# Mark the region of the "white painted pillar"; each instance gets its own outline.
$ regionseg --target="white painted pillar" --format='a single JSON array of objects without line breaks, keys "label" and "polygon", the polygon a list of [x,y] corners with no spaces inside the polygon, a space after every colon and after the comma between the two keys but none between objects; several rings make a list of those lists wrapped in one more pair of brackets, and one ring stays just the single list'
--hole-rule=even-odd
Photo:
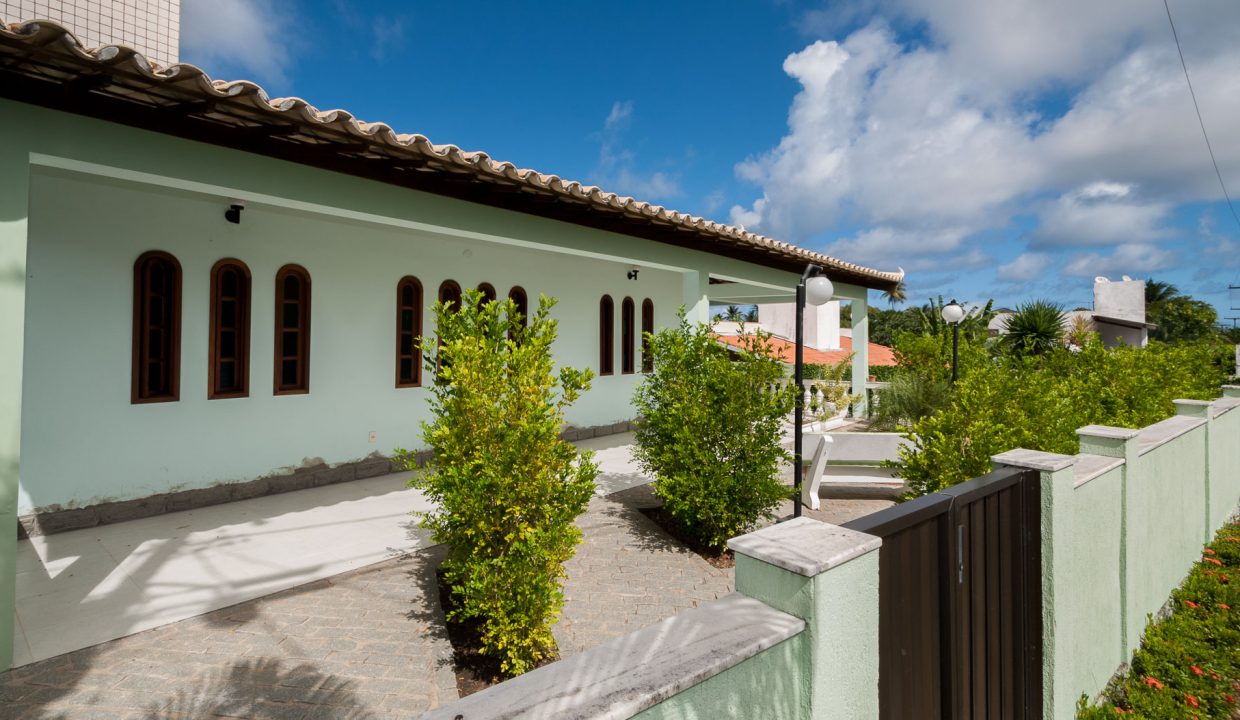
[{"label": "white painted pillar", "polygon": [[[15,618],[17,496],[20,459],[22,376],[24,341],[29,166],[25,153],[16,150],[26,146],[17,141],[6,148],[0,144],[0,187],[6,188],[0,195],[0,673],[12,665]],[[0,123],[0,136],[22,136],[4,123]]]},{"label": "white painted pillar", "polygon": [[699,322],[704,323],[710,323],[709,308],[709,274],[705,271],[687,271],[682,274],[683,297],[682,302],[686,315],[687,320],[691,323]]},{"label": "white painted pillar", "polygon": [[852,393],[861,397],[860,401],[855,407],[855,413],[857,417],[867,417],[869,413],[866,397],[866,385],[869,375],[869,365],[868,346],[869,342],[868,327],[868,302],[864,297],[852,299],[851,312],[852,342],[853,353],[852,372]]}]

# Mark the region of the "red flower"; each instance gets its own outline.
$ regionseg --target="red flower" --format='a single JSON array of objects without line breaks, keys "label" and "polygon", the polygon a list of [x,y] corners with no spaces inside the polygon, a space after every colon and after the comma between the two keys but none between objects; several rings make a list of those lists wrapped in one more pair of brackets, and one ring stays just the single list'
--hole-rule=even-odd
[{"label": "red flower", "polygon": [[1216,554],[1213,550],[1209,548],[1204,548],[1204,553],[1208,555],[1214,555]]},{"label": "red flower", "polygon": [[1232,704],[1236,704],[1236,699],[1233,695],[1229,694],[1224,694],[1224,698],[1228,703]]},{"label": "red flower", "polygon": [[1183,600],[1184,603],[1187,607],[1195,609],[1199,607],[1198,604],[1190,600]]},{"label": "red flower", "polygon": [[1223,603],[1219,603],[1218,602],[1217,607],[1224,610],[1229,610],[1231,609],[1229,605]]},{"label": "red flower", "polygon": [[1203,558],[1203,562],[1209,562],[1221,567],[1224,566],[1222,562],[1215,558],[1208,557]]},{"label": "red flower", "polygon": [[1229,580],[1229,578],[1227,575],[1219,574],[1219,582],[1222,584],[1228,584]]},{"label": "red flower", "polygon": [[1204,675],[1204,671],[1196,665],[1191,665],[1190,668],[1194,674],[1200,676]]},{"label": "red flower", "polygon": [[1215,672],[1211,672],[1211,676],[1213,680],[1218,681],[1221,679],[1219,675]]},{"label": "red flower", "polygon": [[1158,680],[1152,676],[1146,676],[1143,681],[1146,685],[1157,690],[1163,689],[1164,685]]},{"label": "red flower", "polygon": [[1194,696],[1190,695],[1186,695],[1185,700],[1188,704],[1195,708],[1199,707],[1199,702]]}]

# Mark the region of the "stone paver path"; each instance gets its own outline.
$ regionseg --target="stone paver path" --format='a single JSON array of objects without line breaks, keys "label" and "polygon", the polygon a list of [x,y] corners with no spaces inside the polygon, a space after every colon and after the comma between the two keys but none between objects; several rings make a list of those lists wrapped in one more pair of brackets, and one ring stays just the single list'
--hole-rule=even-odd
[{"label": "stone paver path", "polygon": [[433,572],[442,558],[442,548],[431,548],[402,559],[395,559],[180,622],[25,666],[0,676],[0,718],[40,719],[135,718],[411,718],[457,697]]},{"label": "stone paver path", "polygon": [[[445,550],[435,547],[162,627],[0,673],[0,720],[62,719],[337,718],[411,718],[456,698],[455,681],[433,574]],[[563,657],[570,656],[732,591],[733,570],[715,568],[673,540],[638,509],[658,504],[647,485],[593,499],[579,522],[585,540],[567,566],[566,601],[561,620],[553,629]],[[872,501],[827,501],[816,517],[836,524],[891,504]]]},{"label": "stone paver path", "polygon": [[731,592],[734,584],[732,570],[715,568],[671,538],[637,508],[658,505],[646,485],[592,500],[586,513],[576,520],[584,535],[574,557],[567,563],[566,601],[560,621],[552,629],[563,658],[644,627]]}]

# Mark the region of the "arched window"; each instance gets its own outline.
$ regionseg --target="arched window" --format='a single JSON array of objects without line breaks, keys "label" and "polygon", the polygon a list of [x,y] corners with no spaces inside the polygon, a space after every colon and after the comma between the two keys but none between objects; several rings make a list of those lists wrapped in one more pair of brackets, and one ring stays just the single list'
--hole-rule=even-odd
[{"label": "arched window", "polygon": [[455,309],[459,309],[462,297],[462,293],[461,286],[456,282],[452,280],[446,280],[440,285],[438,296],[438,301]]},{"label": "arched window", "polygon": [[621,333],[621,373],[626,374],[632,374],[635,370],[635,305],[631,297],[626,297],[622,302]]},{"label": "arched window", "polygon": [[600,359],[599,372],[600,376],[614,374],[614,304],[612,298],[608,295],[604,295],[600,302],[600,338],[599,342],[600,352]]},{"label": "arched window", "polygon": [[418,387],[421,383],[421,359],[418,344],[422,331],[422,287],[419,281],[410,275],[399,280],[397,291],[396,346],[396,387]]},{"label": "arched window", "polygon": [[[525,290],[519,286],[515,286],[509,291],[508,298],[514,303],[516,312],[518,316],[518,321],[521,327],[528,327],[528,297]],[[516,339],[510,333],[510,339]]]},{"label": "arched window", "polygon": [[178,261],[170,254],[152,250],[140,256],[134,263],[134,306],[131,403],[143,403],[175,401],[179,399],[179,368],[181,296],[181,268]]},{"label": "arched window", "polygon": [[275,285],[276,293],[274,372],[274,395],[305,394],[309,392],[309,377],[311,318],[311,280],[307,271],[301,266],[290,264],[283,267],[277,272]]},{"label": "arched window", "polygon": [[488,302],[493,302],[497,300],[497,290],[489,283],[484,282],[477,286],[478,291],[482,294],[482,299],[481,304],[484,305]]},{"label": "arched window", "polygon": [[242,262],[231,257],[219,261],[212,267],[211,276],[208,399],[248,397],[251,278],[249,268]]},{"label": "arched window", "polygon": [[642,373],[648,373],[653,371],[653,359],[650,349],[650,337],[654,332],[654,305],[651,299],[648,298],[643,301],[642,308],[641,324],[642,336],[641,344],[642,362]]}]

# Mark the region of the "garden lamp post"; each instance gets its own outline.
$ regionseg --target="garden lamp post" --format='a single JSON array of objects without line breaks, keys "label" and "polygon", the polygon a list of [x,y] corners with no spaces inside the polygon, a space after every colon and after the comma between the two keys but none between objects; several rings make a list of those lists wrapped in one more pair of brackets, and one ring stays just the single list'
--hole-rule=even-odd
[{"label": "garden lamp post", "polygon": [[942,308],[941,315],[944,321],[952,326],[953,338],[952,373],[951,379],[953,384],[958,380],[958,349],[959,327],[965,315],[965,311],[953,298],[950,303]]},{"label": "garden lamp post", "polygon": [[803,471],[802,458],[802,430],[804,395],[803,374],[804,310],[807,303],[817,306],[823,305],[832,299],[834,291],[833,284],[824,274],[823,268],[810,263],[805,269],[797,286],[796,296],[795,349],[794,382],[796,390],[796,401],[794,409],[794,517],[800,517],[802,513],[802,499],[801,495]]}]

